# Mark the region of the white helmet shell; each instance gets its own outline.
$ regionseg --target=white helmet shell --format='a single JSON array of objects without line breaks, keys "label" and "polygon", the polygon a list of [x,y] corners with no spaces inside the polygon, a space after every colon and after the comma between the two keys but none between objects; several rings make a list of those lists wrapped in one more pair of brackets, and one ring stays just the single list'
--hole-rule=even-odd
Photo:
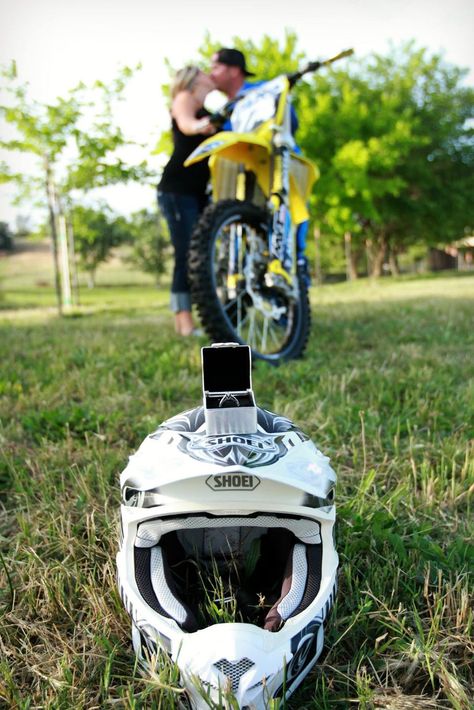
[{"label": "white helmet shell", "polygon": [[149,655],[163,649],[178,666],[194,708],[209,708],[204,696],[218,704],[231,692],[241,708],[264,710],[272,697],[289,697],[316,662],[322,650],[325,621],[334,602],[338,561],[333,532],[335,517],[334,493],[336,476],[327,459],[300,429],[287,419],[257,407],[256,432],[208,434],[204,407],[195,408],[168,420],[146,438],[121,475],[122,504],[121,509],[122,537],[117,559],[119,587],[122,599],[132,621],[132,638],[137,655],[146,666]]}]

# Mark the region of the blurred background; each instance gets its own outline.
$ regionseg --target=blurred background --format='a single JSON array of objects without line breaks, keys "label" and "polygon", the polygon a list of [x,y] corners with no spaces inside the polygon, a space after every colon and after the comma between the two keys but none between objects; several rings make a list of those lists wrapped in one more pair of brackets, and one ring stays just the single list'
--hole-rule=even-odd
[{"label": "blurred background", "polygon": [[[259,79],[292,70],[307,59],[324,58],[354,46],[355,56],[323,77],[309,81],[295,96],[300,122],[299,140],[306,154],[320,166],[322,180],[315,186],[309,255],[316,278],[347,277],[374,272],[374,228],[391,220],[386,216],[398,210],[397,249],[389,250],[375,269],[380,273],[406,269],[470,268],[474,243],[472,238],[472,210],[467,206],[472,188],[472,88],[474,84],[474,61],[470,32],[474,21],[474,6],[466,0],[434,4],[428,1],[343,0],[335,5],[297,0],[290,4],[280,2],[197,3],[186,0],[176,3],[77,0],[0,1],[0,65],[3,67],[0,153],[0,221],[2,246],[6,251],[26,237],[48,240],[44,153],[49,151],[54,189],[61,195],[72,229],[72,217],[75,210],[78,256],[76,259],[81,272],[91,260],[100,266],[126,242],[135,244],[148,223],[148,235],[165,249],[159,256],[162,271],[166,271],[165,225],[150,235],[159,219],[155,206],[155,187],[169,150],[166,89],[173,69],[198,61],[205,69],[213,47],[239,45]],[[104,235],[106,222],[114,233],[100,247],[101,255],[86,256],[84,231],[88,232],[89,253],[94,229]],[[431,182],[429,160],[443,152],[444,169]],[[418,102],[422,110],[416,120],[395,125]],[[386,116],[378,97],[393,94],[392,116]],[[21,116],[36,121],[36,148]],[[386,182],[382,196],[372,177],[381,168]],[[379,141],[378,153],[389,155],[384,166],[372,153],[374,139]],[[209,97],[209,106],[216,109],[224,99],[215,93]],[[396,93],[405,80],[410,84],[409,97]],[[157,254],[154,247],[142,260],[146,264]],[[423,141],[430,143],[417,163]],[[333,96],[325,113],[323,97]],[[443,204],[443,219],[439,219],[440,198]],[[444,120],[448,128],[436,132]],[[449,176],[445,161],[452,162]]]}]

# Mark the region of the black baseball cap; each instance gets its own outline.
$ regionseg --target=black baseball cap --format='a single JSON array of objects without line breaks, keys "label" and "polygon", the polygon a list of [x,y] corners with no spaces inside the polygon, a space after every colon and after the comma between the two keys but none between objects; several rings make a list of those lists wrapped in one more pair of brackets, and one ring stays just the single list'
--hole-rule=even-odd
[{"label": "black baseball cap", "polygon": [[213,57],[214,61],[230,66],[235,66],[239,67],[245,76],[256,76],[253,72],[248,71],[246,67],[246,61],[243,53],[237,49],[229,48],[222,48],[217,51]]}]

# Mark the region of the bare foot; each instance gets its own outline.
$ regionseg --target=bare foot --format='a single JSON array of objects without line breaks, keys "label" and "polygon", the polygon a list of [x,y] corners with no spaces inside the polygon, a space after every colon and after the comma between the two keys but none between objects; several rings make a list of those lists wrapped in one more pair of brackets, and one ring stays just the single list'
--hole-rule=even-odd
[{"label": "bare foot", "polygon": [[191,311],[183,311],[177,313],[175,317],[175,324],[176,332],[183,336],[187,336],[191,335],[194,329]]}]

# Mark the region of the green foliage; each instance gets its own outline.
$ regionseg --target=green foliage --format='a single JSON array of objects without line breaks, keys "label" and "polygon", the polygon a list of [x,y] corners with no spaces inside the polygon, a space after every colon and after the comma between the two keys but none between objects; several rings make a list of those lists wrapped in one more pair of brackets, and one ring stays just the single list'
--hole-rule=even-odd
[{"label": "green foliage", "polygon": [[[235,47],[244,53],[249,69],[256,74],[255,80],[271,79],[279,74],[293,71],[299,68],[303,62],[305,54],[297,49],[297,33],[287,29],[282,43],[265,34],[259,42],[234,36],[226,46]],[[209,70],[211,56],[224,45],[220,42],[212,40],[208,33],[199,51],[200,58],[199,65],[205,70]]]},{"label": "green foliage", "polygon": [[70,90],[66,98],[59,97],[54,103],[41,104],[30,97],[28,85],[20,82],[14,70],[10,67],[1,70],[0,114],[16,134],[15,138],[0,141],[0,146],[8,151],[33,153],[38,158],[37,165],[38,174],[30,177],[12,173],[5,164],[0,174],[4,180],[15,180],[19,185],[28,183],[33,189],[44,190],[44,170],[46,161],[55,173],[56,187],[61,197],[67,197],[71,190],[84,190],[125,181],[142,179],[148,175],[145,163],[135,166],[127,165],[116,152],[122,147],[130,144],[114,121],[114,105],[123,98],[123,93],[135,70],[125,67],[121,70],[116,78],[107,84],[98,81],[91,87],[80,84]]},{"label": "green foliage", "polygon": [[358,64],[352,61],[347,69],[321,72],[298,91],[298,111],[300,118],[299,140],[304,152],[318,163],[322,174],[312,199],[313,212],[317,221],[340,235],[347,231],[374,240],[383,251],[388,247],[398,251],[413,243],[449,242],[461,236],[466,226],[474,224],[474,213],[472,200],[474,156],[473,131],[468,122],[474,106],[474,91],[462,85],[463,71],[445,64],[440,56],[428,57],[425,50],[416,50],[410,43],[385,57],[376,55]]},{"label": "green foliage", "polygon": [[20,83],[16,74],[6,69],[2,69],[1,74],[2,79],[0,112],[7,124],[11,125],[17,132],[18,138],[1,141],[0,145],[7,150],[25,152],[30,152],[41,158],[46,155],[54,162],[67,145],[69,135],[81,116],[81,103],[77,90],[73,90],[67,99],[58,98],[57,103],[40,105],[37,101],[30,99],[28,95],[28,85]]},{"label": "green foliage", "polygon": [[166,222],[160,213],[144,209],[131,215],[127,222],[127,227],[129,234],[129,239],[132,245],[132,251],[127,260],[146,273],[153,274],[158,285],[161,277],[166,271],[169,254],[170,241]]},{"label": "green foliage", "polygon": [[114,248],[122,244],[129,239],[130,233],[125,218],[113,214],[104,204],[98,209],[76,205],[71,212],[71,217],[76,249],[81,267],[89,273],[93,285],[94,274],[99,264],[107,260]]},{"label": "green foliage", "polygon": [[[114,105],[123,98],[123,92],[134,71],[125,66],[113,81],[106,83],[98,81],[90,88],[81,83],[71,90],[67,98],[58,98],[55,103],[41,104],[29,97],[28,86],[19,82],[16,72],[16,65],[0,70],[2,81],[0,89],[0,114],[15,134],[14,138],[0,141],[0,146],[13,153],[20,151],[33,154],[36,158],[36,173],[31,176],[15,173],[4,163],[0,169],[0,181],[16,182],[18,186],[17,201],[32,200],[33,195],[40,195],[41,205],[48,208],[50,233],[53,246],[53,255],[58,309],[61,311],[64,292],[61,288],[67,278],[58,259],[58,235],[62,236],[63,218],[78,197],[78,191],[83,193],[93,188],[134,180],[142,180],[149,175],[145,161],[138,165],[127,165],[119,154],[120,149],[130,144],[114,121]],[[96,231],[88,236],[82,231],[77,236],[82,264],[92,277],[97,265],[107,258],[111,248],[117,243],[116,225],[106,224],[106,231],[101,235]]]},{"label": "green foliage", "polygon": [[173,142],[171,129],[162,132],[153,150],[152,149],[152,154],[156,155],[160,154],[171,155],[173,148]]}]

